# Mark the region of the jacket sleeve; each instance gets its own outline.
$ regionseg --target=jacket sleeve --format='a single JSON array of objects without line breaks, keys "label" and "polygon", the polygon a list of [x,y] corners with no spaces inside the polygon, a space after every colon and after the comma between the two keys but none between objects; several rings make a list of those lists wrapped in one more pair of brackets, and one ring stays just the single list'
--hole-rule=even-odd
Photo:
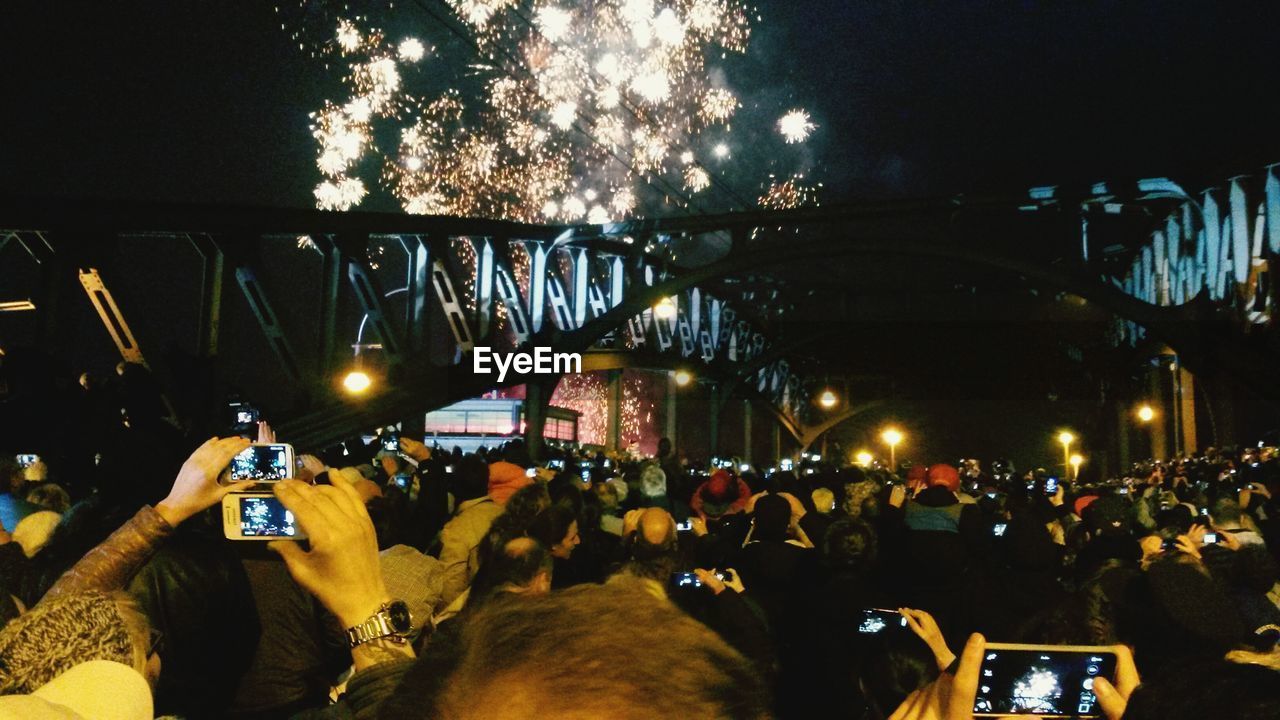
[{"label": "jacket sleeve", "polygon": [[443,583],[440,607],[435,608],[438,611],[446,607],[468,587],[471,581],[470,570],[471,548],[467,547],[456,526],[452,525],[455,520],[446,525],[441,532],[442,547],[439,559],[443,567]]},{"label": "jacket sleeve", "polygon": [[407,659],[381,663],[354,674],[348,684],[346,693],[333,705],[301,712],[293,716],[293,720],[375,720],[384,701],[392,695],[407,671],[414,665],[416,659]]},{"label": "jacket sleeve", "polygon": [[122,589],[154,553],[161,542],[174,531],[152,506],[144,506],[137,514],[87,554],[59,578],[43,597],[40,602],[75,593],[89,591],[109,592]]},{"label": "jacket sleeve", "polygon": [[696,487],[689,504],[692,511],[705,520],[706,518],[703,508],[702,490],[705,485],[705,482]]}]

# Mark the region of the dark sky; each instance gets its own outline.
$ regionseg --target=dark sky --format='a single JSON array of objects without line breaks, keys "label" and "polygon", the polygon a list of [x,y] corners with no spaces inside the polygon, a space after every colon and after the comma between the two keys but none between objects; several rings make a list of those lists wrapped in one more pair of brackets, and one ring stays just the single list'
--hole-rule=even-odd
[{"label": "dark sky", "polygon": [[[1251,170],[1274,146],[1280,106],[1274,99],[1276,3],[1154,0],[1047,2],[840,0],[763,0],[748,57],[726,63],[730,84],[743,96],[745,117],[756,111],[766,120],[792,104],[809,109],[820,128],[807,147],[781,159],[788,168],[812,163],[811,177],[825,182],[827,202],[878,195],[919,195],[1015,189],[1032,184],[1165,174],[1204,182]],[[0,9],[0,41],[6,60],[0,75],[0,192],[35,195],[94,196],[306,207],[316,178],[307,115],[335,90],[336,78],[294,46],[268,1],[77,3],[11,0]],[[402,2],[384,24],[411,27],[431,22],[413,2]],[[725,180],[750,198],[760,180],[745,174]]]}]

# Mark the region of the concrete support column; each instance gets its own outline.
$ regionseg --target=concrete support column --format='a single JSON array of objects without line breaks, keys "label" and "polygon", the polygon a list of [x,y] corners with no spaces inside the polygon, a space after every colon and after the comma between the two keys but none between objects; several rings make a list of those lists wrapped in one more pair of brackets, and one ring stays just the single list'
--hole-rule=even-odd
[{"label": "concrete support column", "polygon": [[779,424],[774,422],[772,432],[772,452],[768,462],[772,463],[776,462],[781,457],[781,428]]},{"label": "concrete support column", "polygon": [[719,453],[719,449],[718,445],[719,437],[719,414],[716,410],[719,406],[719,395],[720,389],[717,383],[710,383],[710,406],[711,410],[708,414],[709,418],[709,457],[716,457]]},{"label": "concrete support column", "polygon": [[743,399],[743,449],[741,455],[743,462],[750,463],[752,459],[752,408],[749,400]]},{"label": "concrete support column", "polygon": [[1177,388],[1181,439],[1181,446],[1183,454],[1195,454],[1198,449],[1196,426],[1195,395],[1195,378],[1185,367],[1180,366],[1178,371]]},{"label": "concrete support column", "polygon": [[665,429],[664,436],[670,438],[674,447],[684,447],[684,444],[677,437],[678,424],[677,419],[678,406],[677,401],[678,386],[672,373],[667,373],[665,420]]},{"label": "concrete support column", "polygon": [[1172,449],[1168,440],[1169,435],[1168,424],[1171,420],[1170,415],[1173,411],[1173,405],[1170,398],[1168,378],[1169,371],[1160,366],[1155,366],[1147,369],[1147,384],[1152,403],[1157,411],[1152,421],[1147,424],[1149,432],[1151,457],[1161,459],[1169,457]]},{"label": "concrete support column", "polygon": [[611,370],[608,375],[607,398],[607,418],[606,439],[605,443],[607,451],[615,451],[619,449],[621,437],[621,406],[623,393],[622,384],[622,370]]}]

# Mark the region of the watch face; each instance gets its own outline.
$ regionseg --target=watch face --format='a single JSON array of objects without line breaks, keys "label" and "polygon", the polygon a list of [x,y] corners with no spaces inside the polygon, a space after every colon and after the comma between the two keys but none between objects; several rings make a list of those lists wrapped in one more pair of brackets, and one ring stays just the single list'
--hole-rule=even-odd
[{"label": "watch face", "polygon": [[391,628],[397,633],[407,633],[411,631],[412,627],[412,617],[408,606],[405,602],[396,600],[389,604],[387,611]]}]

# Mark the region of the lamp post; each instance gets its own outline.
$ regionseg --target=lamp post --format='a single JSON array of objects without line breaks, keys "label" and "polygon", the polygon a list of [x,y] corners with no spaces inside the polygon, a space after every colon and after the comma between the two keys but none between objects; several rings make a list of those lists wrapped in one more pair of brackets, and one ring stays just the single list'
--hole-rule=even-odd
[{"label": "lamp post", "polygon": [[904,436],[901,432],[893,428],[889,428],[882,432],[881,439],[889,446],[891,455],[890,468],[891,472],[896,472],[896,445],[901,442]]},{"label": "lamp post", "polygon": [[1084,460],[1083,456],[1076,454],[1072,454],[1069,458],[1069,463],[1072,469],[1072,481],[1078,481],[1080,467]]},{"label": "lamp post", "polygon": [[1058,436],[1058,441],[1063,445],[1064,455],[1064,476],[1070,473],[1071,458],[1070,447],[1076,438],[1070,431],[1062,431]]}]

